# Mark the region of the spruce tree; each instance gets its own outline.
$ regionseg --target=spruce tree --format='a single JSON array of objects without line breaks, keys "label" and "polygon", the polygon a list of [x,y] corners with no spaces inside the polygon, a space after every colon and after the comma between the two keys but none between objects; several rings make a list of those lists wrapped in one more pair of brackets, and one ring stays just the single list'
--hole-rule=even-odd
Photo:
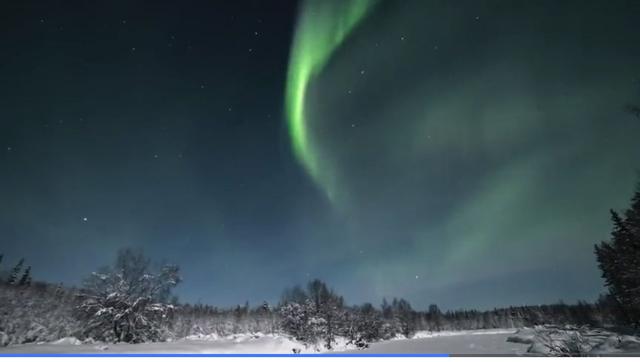
[{"label": "spruce tree", "polygon": [[17,263],[11,271],[11,272],[7,281],[7,283],[11,285],[15,285],[18,280],[18,276],[23,266],[24,262],[24,258]]},{"label": "spruce tree", "polygon": [[31,282],[31,277],[30,273],[31,269],[31,266],[27,266],[18,284],[20,286],[29,286]]},{"label": "spruce tree", "polygon": [[619,307],[625,322],[636,327],[640,327],[640,182],[632,199],[630,208],[621,215],[611,209],[611,216],[613,227],[610,241],[602,241],[599,245],[595,245],[597,260],[607,287],[611,296]]}]

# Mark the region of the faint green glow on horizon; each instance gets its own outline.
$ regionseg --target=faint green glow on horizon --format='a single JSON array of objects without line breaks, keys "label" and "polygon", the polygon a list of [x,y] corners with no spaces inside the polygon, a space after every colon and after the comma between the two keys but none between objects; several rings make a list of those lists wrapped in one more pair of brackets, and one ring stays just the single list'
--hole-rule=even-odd
[{"label": "faint green glow on horizon", "polygon": [[343,42],[349,34],[375,4],[376,0],[339,0],[335,1],[325,0],[307,0],[302,4],[293,41],[287,78],[285,101],[289,135],[291,140],[294,153],[296,157],[316,183],[325,190],[330,199],[332,198],[332,189],[327,177],[320,175],[319,157],[311,144],[307,121],[305,114],[305,98],[309,83],[322,71],[334,52]]}]

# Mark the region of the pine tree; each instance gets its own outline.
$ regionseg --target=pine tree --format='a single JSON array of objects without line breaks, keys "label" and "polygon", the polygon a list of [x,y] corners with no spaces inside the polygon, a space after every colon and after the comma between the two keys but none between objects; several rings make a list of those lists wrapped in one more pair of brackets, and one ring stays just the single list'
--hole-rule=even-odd
[{"label": "pine tree", "polygon": [[31,282],[31,277],[30,273],[31,269],[31,266],[27,266],[18,284],[20,286],[29,286]]},{"label": "pine tree", "polygon": [[22,258],[11,271],[11,272],[7,281],[7,283],[11,285],[15,285],[18,280],[18,276],[23,266],[24,262],[24,258]]},{"label": "pine tree", "polygon": [[623,322],[631,324],[640,328],[640,182],[631,201],[631,207],[625,211],[623,217],[611,209],[611,217],[613,224],[613,228],[610,241],[604,241],[595,246],[595,254],[605,282],[611,296],[621,308],[621,313],[624,317]]},{"label": "pine tree", "polygon": [[387,319],[391,319],[392,317],[392,309],[388,302],[387,302],[386,298],[383,298],[381,309],[383,314],[383,318]]},{"label": "pine tree", "polygon": [[442,313],[439,308],[436,304],[431,304],[428,309],[428,314],[431,321],[433,330],[440,331],[442,327]]},{"label": "pine tree", "polygon": [[394,315],[401,334],[408,338],[412,336],[415,332],[416,328],[416,318],[415,313],[412,308],[409,302],[403,299],[398,300],[394,299],[392,304],[394,308]]}]

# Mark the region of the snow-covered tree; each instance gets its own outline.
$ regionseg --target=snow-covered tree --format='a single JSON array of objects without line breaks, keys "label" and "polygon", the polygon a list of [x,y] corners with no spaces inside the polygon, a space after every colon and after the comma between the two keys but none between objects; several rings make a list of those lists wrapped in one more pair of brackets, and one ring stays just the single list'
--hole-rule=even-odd
[{"label": "snow-covered tree", "polygon": [[613,227],[610,240],[602,242],[594,247],[600,269],[611,296],[620,308],[625,320],[636,327],[640,327],[640,183],[638,183],[636,191],[632,199],[630,208],[626,210],[622,216],[611,209],[611,216]]},{"label": "snow-covered tree", "polygon": [[282,329],[297,339],[312,344],[322,341],[326,349],[332,349],[335,337],[340,334],[345,317],[344,302],[342,298],[329,289],[325,283],[317,279],[309,283],[305,292],[300,286],[285,291],[280,312]]},{"label": "snow-covered tree", "polygon": [[316,343],[309,330],[310,306],[304,303],[301,304],[296,302],[287,302],[280,307],[279,311],[281,327],[287,333],[298,340],[306,342]]},{"label": "snow-covered tree", "polygon": [[307,288],[309,297],[313,304],[313,312],[314,323],[321,329],[326,348],[331,349],[337,335],[340,328],[340,323],[343,318],[344,312],[343,308],[344,304],[343,298],[335,294],[325,283],[317,278],[309,283]]},{"label": "snow-covered tree", "polygon": [[98,272],[92,273],[85,281],[78,308],[78,316],[84,324],[84,331],[87,336],[100,340],[109,340],[133,343],[162,340],[165,336],[174,306],[167,303],[171,291],[179,282],[178,267],[174,265],[163,265],[157,273],[151,271],[149,260],[144,257],[142,252],[126,249],[119,252],[114,267],[104,267]]},{"label": "snow-covered tree", "polygon": [[366,303],[355,310],[356,318],[354,327],[357,337],[354,341],[372,342],[382,338],[381,329],[383,322],[381,313],[374,308],[370,303]]},{"label": "snow-covered tree", "polygon": [[72,314],[75,297],[75,293],[69,289],[60,295],[55,293],[53,285],[40,282],[35,282],[28,287],[17,287],[9,285],[0,285],[0,347],[9,344],[32,343],[54,341],[66,337],[76,336],[79,329],[79,324]]}]

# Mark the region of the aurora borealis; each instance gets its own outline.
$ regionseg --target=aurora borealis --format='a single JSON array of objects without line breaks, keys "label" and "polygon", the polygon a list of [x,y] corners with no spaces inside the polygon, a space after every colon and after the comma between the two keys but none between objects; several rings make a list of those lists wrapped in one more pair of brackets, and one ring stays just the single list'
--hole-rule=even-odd
[{"label": "aurora borealis", "polygon": [[[638,35],[629,33],[633,22],[615,11],[627,8],[628,3],[582,5],[567,1],[555,9],[548,2],[534,3],[482,2],[429,2],[381,3],[359,25],[311,81],[305,105],[304,146],[301,151],[294,131],[292,142],[313,179],[330,195],[331,209],[343,221],[353,240],[341,249],[346,255],[357,255],[363,250],[385,255],[385,263],[378,259],[361,263],[356,273],[377,280],[370,283],[384,295],[402,294],[401,287],[392,293],[389,286],[403,286],[413,270],[417,281],[427,279],[420,293],[439,295],[452,286],[468,288],[479,294],[506,293],[501,287],[518,289],[520,293],[546,295],[549,301],[567,287],[585,292],[598,275],[592,264],[591,238],[602,239],[608,234],[606,209],[621,206],[632,191],[640,149],[633,143],[639,133],[638,122],[623,112],[624,104],[634,101],[640,86],[633,70],[639,54],[632,44]],[[313,38],[302,44],[306,28],[297,28],[292,59],[305,58],[295,51],[314,47]],[[534,284],[552,275],[560,282],[542,291],[524,286],[530,279]],[[566,16],[562,9],[583,8],[578,14]],[[344,9],[334,9],[333,20],[342,18]],[[298,70],[293,60],[290,72]]]},{"label": "aurora borealis", "polygon": [[603,289],[593,254],[593,244],[607,237],[610,230],[608,210],[624,208],[638,178],[640,121],[624,111],[627,104],[640,102],[640,33],[636,30],[640,5],[637,1],[507,0],[261,1],[153,3],[121,1],[93,6],[74,0],[58,4],[30,1],[2,4],[6,20],[0,41],[9,52],[0,68],[4,85],[0,102],[0,249],[9,265],[24,256],[38,279],[75,284],[100,265],[108,264],[119,247],[141,247],[153,258],[180,264],[184,280],[177,293],[186,301],[225,305],[277,301],[283,288],[317,277],[326,281],[351,304],[403,296],[419,309],[436,302],[442,308],[481,308],[595,299]]},{"label": "aurora borealis", "polygon": [[294,152],[296,156],[314,179],[326,188],[327,193],[331,198],[331,177],[324,172],[325,165],[321,165],[309,138],[305,116],[305,96],[310,82],[321,72],[335,50],[345,39],[351,31],[375,4],[373,0],[351,0],[349,1],[309,1],[302,4],[293,43],[288,75],[286,97],[286,107],[289,126],[289,131]]}]

